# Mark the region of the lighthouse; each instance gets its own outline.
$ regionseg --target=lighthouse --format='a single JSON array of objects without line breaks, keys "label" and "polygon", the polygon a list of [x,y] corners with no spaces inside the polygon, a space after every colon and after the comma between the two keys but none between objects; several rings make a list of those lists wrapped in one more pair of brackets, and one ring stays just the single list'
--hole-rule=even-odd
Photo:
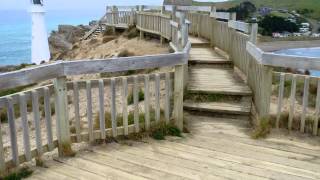
[{"label": "lighthouse", "polygon": [[31,10],[30,10],[32,18],[32,43],[31,54],[32,62],[38,64],[39,64],[44,61],[49,61],[50,57],[50,54],[48,40],[48,36],[45,24],[45,11],[43,3],[43,0],[31,0]]}]

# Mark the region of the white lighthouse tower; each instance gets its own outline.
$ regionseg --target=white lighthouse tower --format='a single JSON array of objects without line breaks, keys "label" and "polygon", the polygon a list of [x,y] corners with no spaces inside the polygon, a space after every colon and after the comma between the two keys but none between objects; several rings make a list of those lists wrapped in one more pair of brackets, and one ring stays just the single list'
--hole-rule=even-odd
[{"label": "white lighthouse tower", "polygon": [[45,11],[43,3],[43,0],[31,0],[31,5],[32,25],[32,62],[38,64],[39,64],[43,61],[49,61],[50,57],[50,54],[48,40],[48,36],[45,24]]}]

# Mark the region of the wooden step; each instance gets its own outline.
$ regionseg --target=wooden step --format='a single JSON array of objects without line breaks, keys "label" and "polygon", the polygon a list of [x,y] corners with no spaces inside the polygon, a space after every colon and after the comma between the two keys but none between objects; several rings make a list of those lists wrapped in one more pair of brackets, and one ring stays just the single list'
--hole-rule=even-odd
[{"label": "wooden step", "polygon": [[249,96],[253,93],[248,86],[239,78],[233,73],[233,68],[223,68],[215,67],[217,68],[207,67],[208,68],[200,67],[192,67],[189,71],[188,91],[192,93],[202,93],[213,94],[236,95]]},{"label": "wooden step", "polygon": [[193,48],[198,47],[208,47],[210,46],[210,42],[207,40],[201,38],[193,37],[189,37],[189,41],[190,41]]},{"label": "wooden step", "polygon": [[240,115],[249,115],[251,110],[251,106],[250,103],[238,102],[240,103],[216,102],[203,102],[199,103],[191,102],[184,102],[184,108],[185,110],[189,110],[203,112],[217,113],[221,114]]},{"label": "wooden step", "polygon": [[191,48],[189,62],[192,64],[227,64],[231,65],[232,63],[233,62],[221,56],[212,49],[210,48],[193,48],[192,50]]}]

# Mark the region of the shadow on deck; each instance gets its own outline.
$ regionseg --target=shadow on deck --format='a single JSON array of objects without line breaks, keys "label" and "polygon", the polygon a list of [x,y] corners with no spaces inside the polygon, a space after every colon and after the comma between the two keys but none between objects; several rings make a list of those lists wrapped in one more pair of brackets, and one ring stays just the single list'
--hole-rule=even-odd
[{"label": "shadow on deck", "polygon": [[77,153],[76,157],[72,158],[50,160],[45,162],[50,168],[38,168],[34,173],[30,179],[136,179],[255,179],[319,179],[320,175],[319,170],[320,166],[319,162],[320,150],[318,140],[309,137],[287,136],[277,133],[273,133],[271,137],[265,140],[252,140],[248,134],[251,130],[247,121],[216,118],[186,114],[186,119],[191,134],[184,134],[184,138],[177,138],[169,137],[164,141],[157,141],[149,139],[140,142],[126,141],[99,146],[85,148],[81,151]]}]

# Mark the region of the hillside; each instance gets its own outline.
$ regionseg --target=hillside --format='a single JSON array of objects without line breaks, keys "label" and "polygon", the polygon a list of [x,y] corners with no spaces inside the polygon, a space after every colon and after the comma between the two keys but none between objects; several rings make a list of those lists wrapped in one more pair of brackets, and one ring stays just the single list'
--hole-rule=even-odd
[{"label": "hillside", "polygon": [[264,6],[266,6],[278,9],[279,8],[284,8],[290,10],[301,10],[306,9],[313,10],[313,12],[308,15],[310,18],[314,18],[315,19],[320,20],[320,0],[231,0],[233,1],[220,2],[216,3],[208,2],[193,2],[194,5],[210,5],[215,4],[215,6],[219,9],[227,9],[236,5],[239,4],[244,1],[249,1],[255,4],[257,8]]}]

